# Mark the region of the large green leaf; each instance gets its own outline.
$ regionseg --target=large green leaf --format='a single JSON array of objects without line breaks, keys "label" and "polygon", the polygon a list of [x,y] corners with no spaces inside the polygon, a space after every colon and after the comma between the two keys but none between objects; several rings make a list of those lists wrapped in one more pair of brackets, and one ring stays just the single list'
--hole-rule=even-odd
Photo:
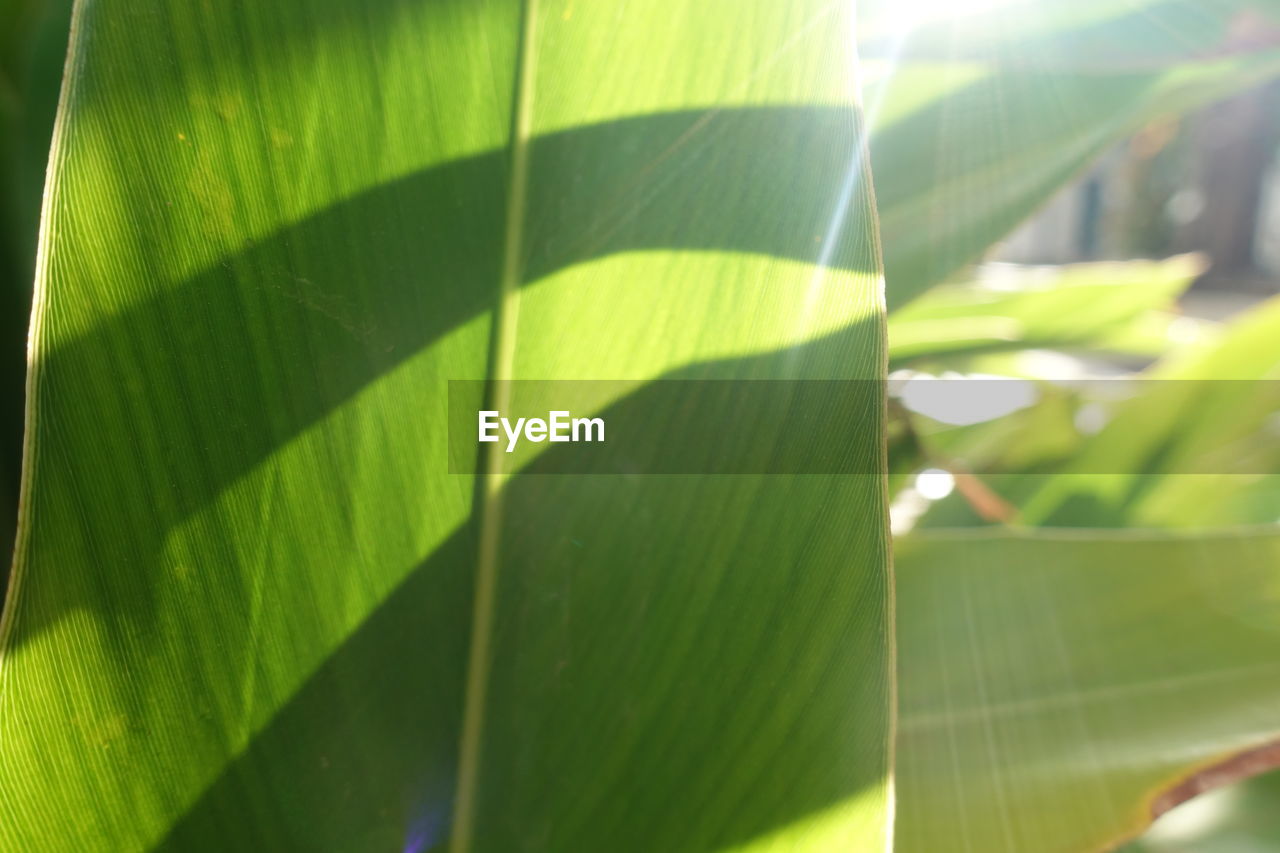
[{"label": "large green leaf", "polygon": [[[882,849],[887,833],[891,683],[885,506],[880,477],[464,476],[445,472],[446,379],[881,378],[885,367],[878,255],[857,119],[849,10],[824,3],[371,2],[188,3],[99,0],[78,6],[40,249],[31,412],[19,548],[0,650],[0,848],[25,850],[232,849],[581,850]],[[875,471],[882,463],[882,404],[844,410],[847,433],[822,437]],[[640,412],[660,431],[670,412]]]},{"label": "large green leaf", "polygon": [[1101,849],[1138,832],[1157,811],[1196,791],[1197,774],[1216,767],[1218,781],[1240,772],[1256,772],[1279,756],[1255,752],[1280,734],[1280,635],[1276,632],[1280,535],[1268,530],[1239,529],[1184,536],[1119,531],[963,532],[916,534],[896,542],[901,686],[897,843],[899,851],[1073,851]]}]

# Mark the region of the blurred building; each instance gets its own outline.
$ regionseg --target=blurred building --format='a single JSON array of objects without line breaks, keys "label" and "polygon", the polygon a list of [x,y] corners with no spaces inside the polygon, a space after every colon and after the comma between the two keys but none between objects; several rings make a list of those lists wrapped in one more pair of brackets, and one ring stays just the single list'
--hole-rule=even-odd
[{"label": "blurred building", "polygon": [[1280,87],[1274,82],[1180,119],[1151,124],[1111,151],[1001,244],[995,259],[1025,263],[1066,263],[1091,260],[1165,256],[1188,251],[1204,252],[1213,265],[1197,287],[1266,293],[1280,291]]}]

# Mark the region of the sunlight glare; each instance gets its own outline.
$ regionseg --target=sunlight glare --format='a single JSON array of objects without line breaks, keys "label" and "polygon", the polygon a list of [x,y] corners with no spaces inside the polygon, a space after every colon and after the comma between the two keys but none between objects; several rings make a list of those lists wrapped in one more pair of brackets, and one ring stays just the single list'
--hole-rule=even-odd
[{"label": "sunlight glare", "polygon": [[917,26],[922,24],[975,17],[1028,5],[1035,0],[905,0],[893,4],[894,15],[902,22]]},{"label": "sunlight glare", "polygon": [[901,6],[920,20],[944,20],[948,18],[972,18],[976,15],[981,15],[1008,10],[1015,6],[1029,5],[1034,0],[910,0]]},{"label": "sunlight glare", "polygon": [[955,484],[953,475],[946,470],[935,468],[929,468],[919,473],[915,479],[914,488],[921,496],[931,501],[940,500],[951,494]]}]

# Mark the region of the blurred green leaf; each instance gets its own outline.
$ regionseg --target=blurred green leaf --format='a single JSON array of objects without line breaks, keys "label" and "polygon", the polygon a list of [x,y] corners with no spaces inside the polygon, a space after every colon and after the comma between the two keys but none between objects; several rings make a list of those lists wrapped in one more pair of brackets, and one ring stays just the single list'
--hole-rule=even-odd
[{"label": "blurred green leaf", "polygon": [[1167,349],[1179,330],[1170,324],[1179,319],[1168,310],[1203,268],[1195,256],[1183,256],[1160,262],[1141,261],[1079,264],[1060,267],[1020,267],[1005,264],[985,270],[979,280],[940,286],[894,313],[889,322],[890,368],[912,365],[952,366],[962,359],[990,352],[1039,348],[1155,354]]},{"label": "blurred green leaf", "polygon": [[[1104,151],[1155,118],[1185,112],[1280,73],[1280,36],[1238,3],[1170,0],[1160,3],[1087,5],[1077,13],[1063,13],[1063,3],[1027,4],[1019,15],[993,10],[987,30],[998,34],[996,45],[965,50],[979,28],[957,14],[928,27],[912,26],[911,10],[949,7],[888,3],[889,17],[899,15],[896,32],[866,38],[876,58],[865,63],[867,115],[872,130],[871,151],[883,237],[889,308],[894,310],[975,260]],[[1160,42],[1158,56],[1133,63],[1123,61],[1139,43]],[[925,37],[941,50],[914,50],[912,40]],[[877,21],[874,7],[863,18]]]},{"label": "blurred green leaf", "polygon": [[1273,0],[1128,0],[1123,4],[1108,0],[970,0],[962,3],[867,0],[860,7],[862,54],[868,60],[900,58],[915,61],[974,61],[1008,66],[1093,72],[1132,70],[1151,71],[1217,55],[1251,49],[1270,42],[1274,46],[1280,29]]},{"label": "blurred green leaf", "polygon": [[[430,850],[571,850],[878,849],[887,838],[891,683],[885,504],[880,477],[515,477],[501,483],[445,473],[446,380],[453,378],[881,378],[885,351],[874,218],[862,165],[848,8],[818,2],[604,5],[573,2],[275,2],[267,4],[99,0],[80,4],[48,196],[37,296],[33,417],[14,591],[5,614],[0,712],[0,848],[19,850]],[[848,413],[849,434],[820,437],[880,464],[882,406]]]},{"label": "blurred green leaf", "polygon": [[1033,850],[1048,853],[1102,849],[1142,830],[1166,795],[1194,774],[1275,739],[1279,731],[1280,591],[1275,568],[1280,559],[1280,535],[1259,528],[1180,536],[1131,531],[939,532],[902,537],[895,542],[901,687],[897,787],[896,849],[902,853],[948,850]]},{"label": "blurred green leaf", "polygon": [[1118,405],[1104,428],[1081,446],[1080,451],[1028,497],[1022,517],[1027,523],[1081,526],[1200,526],[1237,523],[1273,523],[1280,515],[1280,444],[1276,437],[1280,398],[1280,353],[1274,344],[1280,334],[1280,300],[1271,300],[1232,323],[1221,334],[1155,365],[1141,376],[1136,396]]}]

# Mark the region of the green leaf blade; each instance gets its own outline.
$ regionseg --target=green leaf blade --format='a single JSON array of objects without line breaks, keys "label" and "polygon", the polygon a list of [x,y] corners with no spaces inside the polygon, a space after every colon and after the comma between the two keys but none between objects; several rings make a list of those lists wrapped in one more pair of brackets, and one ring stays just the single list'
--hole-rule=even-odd
[{"label": "green leaf blade", "polygon": [[[621,26],[609,10],[539,3],[536,55],[518,68],[521,8],[515,3],[278,4],[246,7],[82,4],[46,219],[23,539],[5,627],[0,727],[4,791],[0,845],[32,849],[445,849],[717,849],[844,842],[883,848],[887,834],[892,682],[885,502],[878,479],[513,477],[500,488],[501,517],[476,502],[476,479],[446,472],[447,380],[461,378],[880,378],[884,368],[883,309],[875,231],[855,102],[847,12],[815,3],[783,4],[740,21],[728,6],[636,9]],[[846,419],[870,471],[881,457],[882,411],[873,405]],[[460,786],[470,784],[477,808],[469,844],[456,819]],[[463,782],[466,720],[479,720],[474,777]],[[477,611],[476,572],[491,558],[496,596]],[[512,125],[518,86],[532,88],[527,129]],[[706,73],[705,46],[722,43],[723,73]],[[475,676],[467,667],[479,635],[492,651]],[[671,40],[664,25],[683,14],[687,32]]]},{"label": "green leaf blade", "polygon": [[1275,739],[1277,644],[1274,626],[1277,537],[1263,528],[1177,535],[1137,531],[937,532],[900,539],[896,551],[899,585],[899,637],[903,679],[899,783],[898,850],[1100,849],[1137,834],[1150,821],[1160,796],[1195,773]]}]

